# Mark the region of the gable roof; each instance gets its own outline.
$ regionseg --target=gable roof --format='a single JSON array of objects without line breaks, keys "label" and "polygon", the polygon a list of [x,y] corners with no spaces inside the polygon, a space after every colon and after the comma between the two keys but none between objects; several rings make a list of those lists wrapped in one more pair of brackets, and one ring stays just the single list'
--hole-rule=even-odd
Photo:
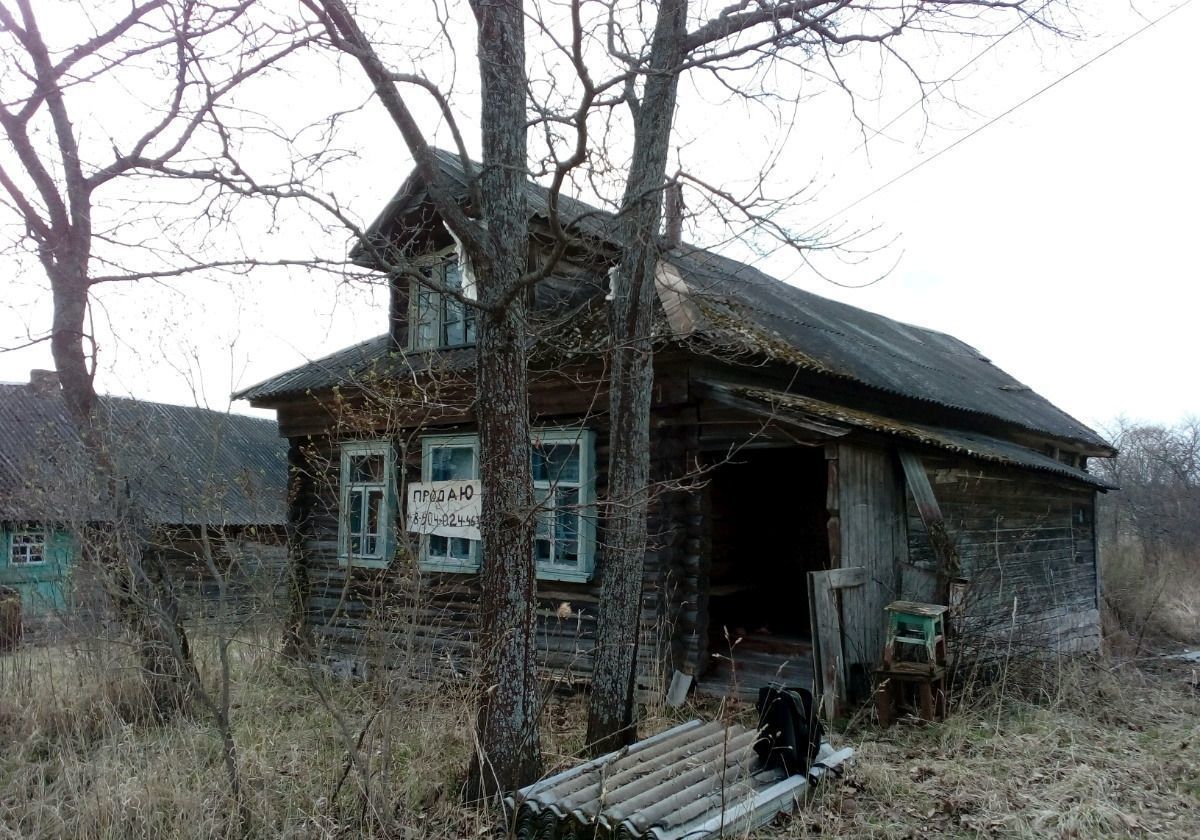
[{"label": "gable roof", "polygon": [[[795,367],[861,385],[878,392],[997,420],[1031,432],[1080,444],[1096,452],[1111,453],[1111,447],[1101,436],[999,368],[973,347],[945,333],[910,325],[808,292],[769,276],[751,266],[698,247],[684,246],[664,256],[678,271],[695,317],[694,332]],[[236,397],[260,401],[354,381],[365,370],[377,371],[399,360],[411,367],[414,354],[397,353],[382,336],[291,370],[239,392]],[[613,214],[565,196],[559,200],[562,215],[578,234],[611,242],[615,227]],[[402,217],[426,201],[420,181],[414,172],[369,228],[366,235],[386,240]],[[440,175],[465,195],[467,179],[457,154],[437,150]],[[549,208],[547,188],[530,181],[526,192],[532,218],[545,217]],[[356,247],[351,258],[368,267],[370,259]]]},{"label": "gable roof", "polygon": [[[101,396],[100,407],[107,419],[114,461],[153,524],[281,525],[286,523],[286,442],[280,439],[274,421],[204,409],[107,396]],[[0,384],[0,519],[10,521],[105,521],[112,514],[98,503],[99,493],[61,391],[22,384]]]}]

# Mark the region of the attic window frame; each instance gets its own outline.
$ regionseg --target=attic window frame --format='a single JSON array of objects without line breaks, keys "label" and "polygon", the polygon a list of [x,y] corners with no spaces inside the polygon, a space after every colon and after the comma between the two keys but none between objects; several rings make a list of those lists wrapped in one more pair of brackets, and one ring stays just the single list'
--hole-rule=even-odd
[{"label": "attic window frame", "polygon": [[[472,307],[454,300],[447,295],[426,285],[416,278],[410,278],[408,317],[409,330],[408,350],[434,350],[475,346],[477,339],[477,317]],[[447,278],[451,267],[458,269],[460,292],[462,288],[463,276],[455,248],[449,247],[415,261],[416,269],[441,285],[448,288]],[[431,310],[430,326],[437,330],[431,341],[422,341],[421,334],[422,297],[428,298]],[[461,323],[463,339],[459,342],[449,342],[447,328]],[[447,320],[448,302],[462,307],[462,320]]]},{"label": "attic window frame", "polygon": [[[9,562],[10,566],[29,567],[43,566],[48,563],[47,552],[49,542],[45,528],[32,528],[26,527],[12,530],[9,535]],[[27,559],[33,555],[35,543],[18,543],[18,538],[26,539],[33,538],[40,542],[39,559]],[[18,559],[18,549],[23,549],[22,553],[26,555],[26,559]]]}]

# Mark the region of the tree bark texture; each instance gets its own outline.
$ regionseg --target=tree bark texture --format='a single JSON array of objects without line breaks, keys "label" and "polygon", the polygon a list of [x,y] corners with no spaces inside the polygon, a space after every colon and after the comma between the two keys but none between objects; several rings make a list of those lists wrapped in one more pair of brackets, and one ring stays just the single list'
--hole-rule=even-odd
[{"label": "tree bark texture", "polygon": [[288,449],[288,510],[287,539],[289,572],[288,577],[288,614],[281,652],[284,657],[301,661],[309,659],[314,649],[312,627],[308,619],[307,610],[310,585],[305,547],[305,539],[308,527],[306,499],[311,491],[309,465],[303,447],[293,440]]},{"label": "tree bark texture", "polygon": [[480,435],[482,502],[481,682],[476,727],[479,747],[469,772],[467,794],[472,800],[525,786],[541,774],[535,631],[536,568],[533,553],[533,498],[530,459],[525,311],[522,295],[515,295],[509,305],[491,309],[519,285],[527,266],[528,222],[526,203],[526,94],[523,4],[504,0],[476,0],[472,5],[477,21],[482,100],[482,208],[488,246],[486,255],[474,255],[480,301],[476,411]]},{"label": "tree bark texture", "polygon": [[134,638],[141,672],[158,716],[165,719],[187,708],[199,682],[187,634],[182,622],[177,594],[171,581],[165,558],[152,545],[150,526],[144,521],[139,505],[124,493],[118,479],[108,481],[110,498],[115,506],[111,522],[84,544],[85,557],[103,571],[109,594],[122,626]]},{"label": "tree bark texture", "polygon": [[653,335],[656,266],[659,258],[659,228],[662,211],[662,198],[679,75],[686,39],[687,0],[665,0],[660,5],[651,47],[649,68],[641,99],[634,113],[634,152],[623,198],[622,251],[618,268],[612,279],[610,390],[610,453],[605,552],[603,560],[596,659],[589,708],[587,742],[593,754],[602,754],[636,740],[634,693],[641,617],[650,464],[649,431],[653,381]]},{"label": "tree bark texture", "polygon": [[69,201],[74,213],[39,250],[39,257],[51,282],[54,307],[51,336],[51,352],[71,421],[85,448],[111,518],[93,540],[85,540],[83,557],[103,572],[116,614],[136,645],[139,662],[159,715],[167,717],[187,706],[196,676],[187,635],[163,558],[152,546],[135,489],[127,486],[128,478],[122,475],[113,436],[121,432],[112,429],[103,405],[98,401],[85,347],[85,321],[88,307],[90,247],[89,194],[77,183]]}]

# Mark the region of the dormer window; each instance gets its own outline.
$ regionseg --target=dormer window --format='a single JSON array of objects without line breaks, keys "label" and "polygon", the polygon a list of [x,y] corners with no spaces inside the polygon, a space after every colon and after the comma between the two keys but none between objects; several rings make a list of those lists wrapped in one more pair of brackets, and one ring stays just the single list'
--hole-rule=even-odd
[{"label": "dormer window", "polygon": [[[429,349],[473,345],[476,340],[475,310],[461,301],[414,280],[412,292],[411,320],[412,328],[410,332],[413,349]],[[461,293],[463,287],[463,272],[456,258],[450,257],[421,269],[434,285]]]}]

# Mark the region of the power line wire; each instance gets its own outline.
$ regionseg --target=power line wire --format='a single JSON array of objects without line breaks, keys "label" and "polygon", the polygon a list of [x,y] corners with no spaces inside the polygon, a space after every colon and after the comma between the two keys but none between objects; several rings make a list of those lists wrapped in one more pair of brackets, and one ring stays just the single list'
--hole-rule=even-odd
[{"label": "power line wire", "polygon": [[959,80],[958,76],[1025,25],[1022,21],[998,38],[991,40],[985,48],[971,58],[946,78],[939,82],[904,109],[898,113],[879,128],[872,130],[870,136],[862,140],[844,159],[847,159],[868,145],[870,141],[880,136],[898,121],[946,85]]},{"label": "power line wire", "polygon": [[1017,103],[1002,113],[994,117],[929,157],[922,160],[806,230],[802,236],[806,236],[823,227],[832,220],[842,215],[968,140],[999,121],[1006,118],[1017,110],[1131,41],[1190,4],[1194,0],[1184,0],[1182,2],[1078,66]]}]

